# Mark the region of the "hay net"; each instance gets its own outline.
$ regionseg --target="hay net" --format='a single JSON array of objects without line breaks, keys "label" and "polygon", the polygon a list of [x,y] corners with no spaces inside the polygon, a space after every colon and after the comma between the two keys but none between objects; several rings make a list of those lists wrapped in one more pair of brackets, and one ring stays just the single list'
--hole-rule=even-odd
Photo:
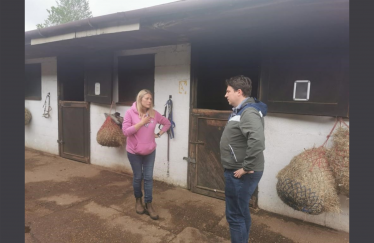
[{"label": "hay net", "polygon": [[109,115],[108,113],[104,113],[106,119],[104,123],[98,131],[96,139],[99,144],[103,146],[112,147],[121,147],[125,145],[126,143],[126,138],[123,133],[122,131],[122,127],[123,117],[120,116],[120,113],[116,112],[113,114],[111,113],[113,105],[115,105],[114,101],[112,101],[110,108]]},{"label": "hay net", "polygon": [[293,158],[289,164],[279,172],[277,176],[278,180],[276,187],[278,195],[283,202],[294,209],[308,214],[317,215],[326,212],[339,212],[339,202],[335,186],[332,172],[328,165],[326,155],[327,150],[323,146],[306,150]]},{"label": "hay net", "polygon": [[[303,212],[314,215],[324,212],[331,212],[336,213],[340,212],[338,193],[349,196],[349,126],[339,117],[336,121],[331,131],[323,145],[319,147],[306,150],[292,159],[289,165],[282,169],[277,175],[278,181],[276,187],[278,195],[283,202],[294,209]],[[339,120],[340,126],[333,135],[333,144],[330,150],[326,148],[327,143],[335,129]],[[341,127],[343,123],[347,128]]]},{"label": "hay net", "polygon": [[97,134],[97,138],[96,139],[99,144],[103,146],[112,147],[119,147],[124,146],[126,138],[125,137],[120,127],[114,122],[110,116],[108,116],[105,121],[104,123],[99,130]]},{"label": "hay net", "polygon": [[30,123],[32,116],[30,111],[26,108],[25,109],[25,125],[28,125]]}]

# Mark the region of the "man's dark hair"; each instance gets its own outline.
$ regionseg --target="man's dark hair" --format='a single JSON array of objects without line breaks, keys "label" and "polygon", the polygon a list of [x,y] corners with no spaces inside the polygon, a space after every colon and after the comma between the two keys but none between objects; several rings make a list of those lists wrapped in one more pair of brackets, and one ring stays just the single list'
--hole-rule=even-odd
[{"label": "man's dark hair", "polygon": [[241,89],[244,97],[248,97],[251,95],[252,89],[252,83],[251,79],[242,75],[240,75],[238,76],[232,77],[228,79],[226,79],[226,85],[229,86],[230,86],[236,91],[239,89]]}]

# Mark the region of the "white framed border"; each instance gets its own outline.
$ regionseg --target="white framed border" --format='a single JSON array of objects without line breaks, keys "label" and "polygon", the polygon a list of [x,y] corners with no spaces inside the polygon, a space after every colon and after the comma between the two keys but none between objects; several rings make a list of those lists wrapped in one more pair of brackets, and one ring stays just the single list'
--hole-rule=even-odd
[{"label": "white framed border", "polygon": [[[308,80],[296,80],[294,83],[293,99],[293,100],[298,101],[308,101],[309,99],[310,92],[310,88],[311,82]],[[305,99],[299,99],[295,97],[296,93],[296,87],[298,83],[306,83],[308,84],[307,91],[307,98]]]}]

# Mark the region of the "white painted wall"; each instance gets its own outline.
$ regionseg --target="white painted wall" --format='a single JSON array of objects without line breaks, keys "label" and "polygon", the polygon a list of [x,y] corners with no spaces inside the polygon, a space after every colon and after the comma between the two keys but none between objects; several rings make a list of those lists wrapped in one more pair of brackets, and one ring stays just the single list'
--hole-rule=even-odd
[{"label": "white painted wall", "polygon": [[[335,119],[328,117],[276,114],[269,114],[265,119],[266,148],[265,153],[265,170],[264,175],[259,185],[259,207],[265,210],[326,226],[339,230],[349,231],[349,200],[345,197],[340,197],[342,213],[337,215],[326,213],[314,216],[296,211],[284,204],[276,194],[277,173],[289,163],[293,157],[309,147],[322,145],[333,126]],[[121,51],[117,53],[115,57],[125,55],[155,54],[155,109],[163,114],[165,101],[172,95],[174,104],[179,109],[174,109],[174,119],[176,124],[175,133],[175,139],[170,141],[170,176],[167,178],[167,139],[165,135],[160,139],[156,139],[158,145],[157,150],[154,173],[154,178],[160,180],[183,187],[187,187],[187,162],[181,158],[188,155],[188,150],[190,79],[190,48],[188,44],[180,45]],[[42,101],[25,100],[25,105],[31,112],[33,116],[31,123],[25,127],[25,146],[58,155],[58,117],[57,94],[57,64],[55,58],[45,58],[41,59],[27,60],[26,63],[42,63]],[[124,171],[131,172],[131,167],[128,161],[125,148],[109,148],[99,145],[96,141],[96,135],[105,119],[104,114],[109,112],[110,106],[91,103],[91,163]],[[49,91],[51,95],[51,117],[47,119],[42,116],[45,97]],[[117,77],[115,77],[114,88],[114,100],[118,101],[118,86]],[[112,108],[124,115],[129,106],[119,106]],[[184,91],[180,93],[179,86],[179,81],[186,81],[187,85]]]},{"label": "white painted wall", "polygon": [[[260,208],[265,210],[329,227],[339,230],[349,232],[349,198],[342,196],[340,198],[342,212],[340,214],[324,213],[320,215],[309,215],[295,210],[283,203],[278,196],[276,190],[277,179],[276,178],[277,173],[287,165],[294,156],[304,151],[304,148],[311,148],[315,145],[317,147],[323,144],[331,130],[335,122],[335,118],[328,117],[312,116],[296,115],[278,114],[272,113],[265,117],[265,128],[266,150],[264,151],[265,157],[265,167],[264,174],[260,182],[259,187],[258,204]],[[344,121],[348,124],[348,121]]]},{"label": "white painted wall", "polygon": [[[148,54],[155,53],[155,109],[163,115],[164,105],[170,95],[172,95],[173,105],[179,109],[173,109],[174,119],[176,124],[175,133],[175,138],[170,141],[170,147],[169,178],[167,175],[167,136],[165,135],[158,139],[156,139],[157,145],[154,173],[154,178],[169,183],[183,187],[187,187],[187,162],[181,158],[188,155],[189,110],[190,96],[190,44],[178,45],[120,51],[116,53],[114,59],[117,64],[117,56],[122,56]],[[127,157],[125,148],[110,148],[99,145],[96,140],[96,134],[105,120],[104,113],[109,113],[110,106],[91,103],[91,163],[94,164],[127,171],[131,173],[131,167]],[[115,77],[113,97],[115,102],[118,100],[118,82],[117,77]],[[129,107],[125,106],[119,106],[115,109],[123,116]],[[186,85],[183,91],[179,89],[179,81],[185,81]],[[116,64],[114,74],[117,74]]]},{"label": "white painted wall", "polygon": [[[50,58],[30,59],[25,61],[26,64],[37,63],[41,63],[42,85],[41,83],[42,91],[42,100],[38,101],[32,100],[25,100],[25,107],[30,110],[32,117],[31,123],[25,126],[25,146],[34,149],[58,155],[59,153],[59,149],[57,141],[58,139],[58,119],[57,86],[57,61],[55,57]],[[43,106],[48,92],[50,92],[50,106],[52,107],[52,111],[50,111],[50,118],[43,118],[44,109]]]}]

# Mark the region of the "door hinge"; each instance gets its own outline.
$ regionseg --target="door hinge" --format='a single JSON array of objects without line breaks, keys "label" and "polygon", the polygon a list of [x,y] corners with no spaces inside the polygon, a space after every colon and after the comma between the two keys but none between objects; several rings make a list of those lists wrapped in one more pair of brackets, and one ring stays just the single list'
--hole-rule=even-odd
[{"label": "door hinge", "polygon": [[63,144],[65,143],[61,140],[57,140],[57,143],[62,144]]},{"label": "door hinge", "polygon": [[183,160],[185,160],[190,163],[196,164],[196,163],[195,159],[194,159],[187,157],[183,157]]}]

